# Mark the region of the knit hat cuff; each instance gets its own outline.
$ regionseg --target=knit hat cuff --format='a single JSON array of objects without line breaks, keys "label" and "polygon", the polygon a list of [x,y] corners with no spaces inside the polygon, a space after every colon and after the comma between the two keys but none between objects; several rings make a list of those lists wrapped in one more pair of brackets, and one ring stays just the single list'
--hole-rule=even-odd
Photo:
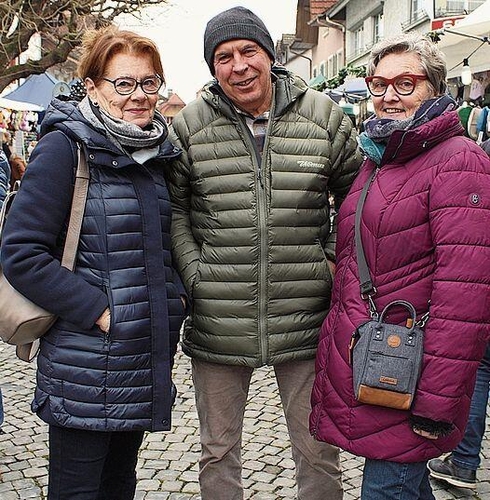
[{"label": "knit hat cuff", "polygon": [[222,43],[231,40],[242,39],[246,39],[254,41],[262,47],[273,61],[275,60],[275,48],[270,34],[265,26],[259,18],[249,11],[245,9],[237,7],[219,15],[212,19],[208,24],[204,38],[204,56],[212,74],[214,75],[214,54],[217,47]]}]

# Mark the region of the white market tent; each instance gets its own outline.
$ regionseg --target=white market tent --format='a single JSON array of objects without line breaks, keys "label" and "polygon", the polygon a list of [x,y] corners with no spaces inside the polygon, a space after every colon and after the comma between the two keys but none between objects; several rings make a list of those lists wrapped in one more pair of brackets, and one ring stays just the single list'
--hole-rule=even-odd
[{"label": "white market tent", "polygon": [[38,105],[31,103],[24,102],[12,100],[7,98],[0,97],[0,108],[4,108],[17,111],[30,111],[39,112],[44,111],[44,108]]},{"label": "white market tent", "polygon": [[472,73],[478,73],[490,69],[490,0],[486,0],[483,4],[459,22],[453,27],[440,30],[441,40],[438,44],[439,47],[446,56],[448,75],[449,78],[460,76],[464,59],[468,59]]}]

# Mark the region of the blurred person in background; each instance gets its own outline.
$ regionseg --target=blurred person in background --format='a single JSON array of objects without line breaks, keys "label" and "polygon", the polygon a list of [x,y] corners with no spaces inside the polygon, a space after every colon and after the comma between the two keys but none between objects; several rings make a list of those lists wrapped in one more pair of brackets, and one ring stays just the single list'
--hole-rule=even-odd
[{"label": "blurred person in background", "polygon": [[[10,180],[11,172],[9,163],[5,154],[3,150],[0,150],[0,210],[1,210],[3,203],[8,192],[10,188]],[[3,398],[1,388],[0,389],[0,427],[4,421],[4,415]]]},{"label": "blurred person in background", "polygon": [[464,435],[460,443],[448,454],[443,458],[435,458],[427,462],[431,477],[441,480],[453,486],[472,489],[476,488],[477,481],[476,474],[481,462],[481,450],[482,440],[485,434],[490,384],[490,344],[488,344],[486,351],[477,371],[475,387],[471,402],[469,416]]},{"label": "blurred person in background", "polygon": [[10,183],[11,190],[13,188],[16,182],[21,180],[25,172],[26,168],[26,162],[21,156],[13,153],[10,157],[11,174]]}]

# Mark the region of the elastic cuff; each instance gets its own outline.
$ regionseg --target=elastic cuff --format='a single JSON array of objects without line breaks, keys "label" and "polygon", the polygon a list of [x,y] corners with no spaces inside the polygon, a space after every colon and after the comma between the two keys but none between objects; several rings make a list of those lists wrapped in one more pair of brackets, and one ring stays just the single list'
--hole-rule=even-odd
[{"label": "elastic cuff", "polygon": [[452,432],[453,428],[453,424],[447,422],[435,421],[421,416],[411,415],[409,419],[410,424],[414,430],[418,430],[428,432],[438,437],[444,437],[448,435]]}]

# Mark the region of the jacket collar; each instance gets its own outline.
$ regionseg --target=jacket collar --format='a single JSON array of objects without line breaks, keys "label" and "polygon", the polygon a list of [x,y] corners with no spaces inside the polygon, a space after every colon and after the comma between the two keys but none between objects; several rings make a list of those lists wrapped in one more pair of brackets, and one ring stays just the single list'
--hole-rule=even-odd
[{"label": "jacket collar", "polygon": [[[118,149],[116,145],[107,139],[104,134],[100,133],[86,120],[78,109],[73,103],[59,100],[55,98],[51,101],[41,125],[41,136],[42,136],[53,130],[60,130],[73,140],[78,142],[84,144],[87,150],[97,153],[102,153],[104,158],[108,152],[107,158],[116,155],[120,157],[118,162],[119,168],[135,162],[130,156],[124,154]],[[167,138],[163,143],[159,145],[159,151],[155,158],[164,159],[170,159],[178,157],[182,150],[170,143]],[[108,166],[112,166],[112,161],[107,161]],[[100,158],[99,154],[96,155]]]},{"label": "jacket collar", "polygon": [[[283,67],[275,65],[271,70],[271,77],[273,80],[275,88],[274,96],[273,115],[278,116],[283,115],[295,101],[309,89],[306,82]],[[202,93],[203,99],[211,106],[217,109],[231,119],[236,119],[237,113],[233,104],[225,94],[215,78],[204,86]]]},{"label": "jacket collar", "polygon": [[422,152],[430,149],[453,136],[464,135],[464,130],[460,122],[459,117],[456,111],[450,111],[416,128],[409,130],[400,130],[393,132],[388,142],[381,160],[381,165],[388,163],[404,163],[412,159],[417,156]]}]

